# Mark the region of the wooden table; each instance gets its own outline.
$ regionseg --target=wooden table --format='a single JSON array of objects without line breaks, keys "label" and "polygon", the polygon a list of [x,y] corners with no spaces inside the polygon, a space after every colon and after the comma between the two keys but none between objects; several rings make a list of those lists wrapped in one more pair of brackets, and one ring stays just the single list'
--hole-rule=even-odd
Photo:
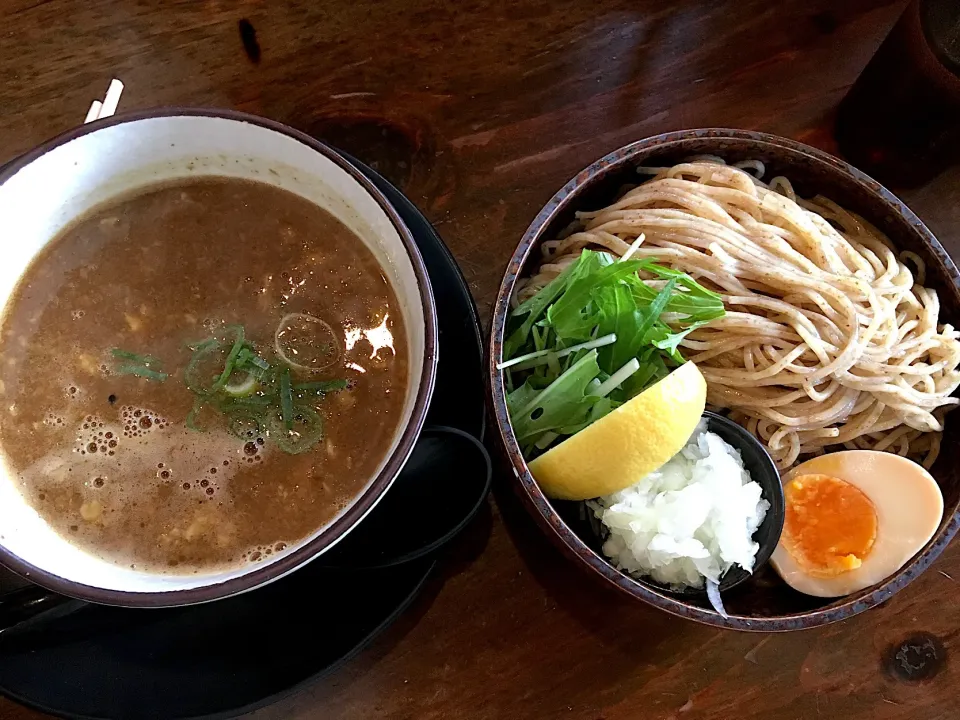
[{"label": "wooden table", "polygon": [[[893,24],[904,3],[879,0],[674,0],[392,0],[154,2],[150,0],[1,0],[0,13],[0,162],[78,123],[113,75],[127,83],[120,110],[163,105],[207,105],[237,108],[279,120],[330,140],[371,163],[400,185],[436,225],[461,264],[484,316],[488,316],[503,267],[525,227],[558,187],[589,162],[620,145],[662,131],[710,125],[766,130],[830,149],[833,108]],[[797,634],[760,636],[719,631],[680,621],[611,593],[577,572],[546,542],[501,479],[488,508],[459,542],[416,606],[370,648],[335,676],[254,715],[258,718],[418,718],[622,720],[956,718],[960,662],[950,662],[960,628],[960,545],[956,544],[919,580],[882,606],[843,624]],[[960,171],[951,171],[922,189],[902,195],[950,249],[960,251]],[[0,699],[0,719],[40,717]],[[911,680],[912,664],[923,654],[927,680]]]}]

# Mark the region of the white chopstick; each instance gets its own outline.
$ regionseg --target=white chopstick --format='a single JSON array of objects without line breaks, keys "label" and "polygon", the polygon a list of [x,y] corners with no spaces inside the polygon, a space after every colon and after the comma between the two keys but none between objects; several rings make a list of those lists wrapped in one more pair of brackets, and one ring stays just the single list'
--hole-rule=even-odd
[{"label": "white chopstick", "polygon": [[112,116],[116,112],[124,87],[123,83],[117,78],[112,79],[102,103],[99,99],[93,101],[87,113],[84,123],[88,123],[95,120]]},{"label": "white chopstick", "polygon": [[98,119],[100,112],[102,108],[102,102],[96,99],[91,105],[84,121],[85,124],[97,119]]}]

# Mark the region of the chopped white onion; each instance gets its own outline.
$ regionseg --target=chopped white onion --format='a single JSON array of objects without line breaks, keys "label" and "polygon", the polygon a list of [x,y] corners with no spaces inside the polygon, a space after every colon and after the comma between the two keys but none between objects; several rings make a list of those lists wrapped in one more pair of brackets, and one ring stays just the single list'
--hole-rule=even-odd
[{"label": "chopped white onion", "polygon": [[626,489],[588,503],[609,533],[603,545],[603,552],[621,571],[676,588],[703,588],[705,579],[716,584],[734,563],[751,572],[759,546],[752,538],[769,508],[758,483],[752,481],[744,466],[739,452],[714,433],[706,431],[706,423],[702,421],[684,448],[663,466]]},{"label": "chopped white onion", "polygon": [[720,616],[726,619],[729,617],[724,607],[720,593],[718,584],[712,580],[708,579],[706,581],[706,592],[709,600],[712,606]]}]

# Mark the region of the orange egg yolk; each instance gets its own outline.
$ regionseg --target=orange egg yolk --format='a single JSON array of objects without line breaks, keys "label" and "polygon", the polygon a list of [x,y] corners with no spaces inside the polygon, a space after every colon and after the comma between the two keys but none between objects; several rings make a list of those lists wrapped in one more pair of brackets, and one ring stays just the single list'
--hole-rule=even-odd
[{"label": "orange egg yolk", "polygon": [[784,547],[805,572],[814,577],[832,577],[858,568],[873,546],[877,533],[877,515],[873,503],[859,488],[838,478],[820,474],[799,475],[784,486],[786,513],[781,541]]}]

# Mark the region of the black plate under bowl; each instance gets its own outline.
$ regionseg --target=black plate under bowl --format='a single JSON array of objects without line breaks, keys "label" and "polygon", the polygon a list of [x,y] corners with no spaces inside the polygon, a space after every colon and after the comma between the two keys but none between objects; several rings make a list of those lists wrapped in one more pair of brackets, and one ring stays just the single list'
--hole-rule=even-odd
[{"label": "black plate under bowl", "polygon": [[[88,606],[62,617],[0,635],[0,692],[13,700],[51,714],[71,718],[164,718],[229,718],[270,703],[342,665],[394,621],[415,598],[434,565],[434,555],[391,567],[372,570],[332,569],[317,561],[263,588],[210,604],[175,609],[147,610]],[[427,423],[451,427],[481,438],[484,426],[481,334],[477,312],[464,279],[446,246],[415,206],[376,172],[356,163],[393,204],[411,230],[426,263],[437,302],[441,359]],[[0,593],[9,580],[0,568]]]}]

